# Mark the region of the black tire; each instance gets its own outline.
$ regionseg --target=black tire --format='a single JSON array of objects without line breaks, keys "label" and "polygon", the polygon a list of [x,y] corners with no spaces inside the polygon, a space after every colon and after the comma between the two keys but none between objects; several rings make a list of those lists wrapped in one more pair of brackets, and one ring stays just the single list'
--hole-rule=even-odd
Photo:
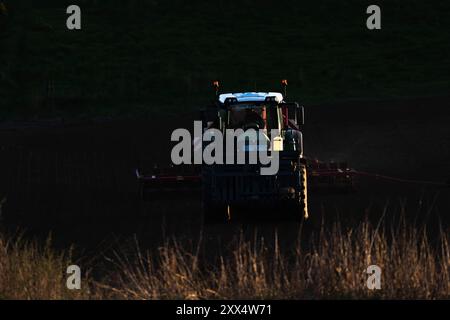
[{"label": "black tire", "polygon": [[303,221],[308,219],[309,215],[308,210],[307,187],[307,176],[306,165],[300,162],[296,180],[297,179],[301,180],[300,181],[300,189],[296,193],[296,198],[292,200],[288,204],[288,210],[290,219],[298,222]]},{"label": "black tire", "polygon": [[212,184],[212,175],[214,174],[214,170],[209,169],[202,171],[202,209],[203,223],[204,225],[215,224],[220,224],[228,222],[228,210],[227,206],[215,203],[211,200],[212,198],[211,192]]},{"label": "black tire", "polygon": [[306,164],[300,163],[300,173],[301,189],[299,192],[299,208],[301,211],[301,215],[302,219],[308,219],[309,215],[308,208],[308,194],[307,175],[307,171]]}]

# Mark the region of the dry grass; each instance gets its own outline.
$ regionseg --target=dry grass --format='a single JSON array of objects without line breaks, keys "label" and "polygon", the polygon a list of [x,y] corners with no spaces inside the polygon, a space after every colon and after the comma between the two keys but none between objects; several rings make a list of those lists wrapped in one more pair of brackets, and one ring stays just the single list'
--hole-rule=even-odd
[{"label": "dry grass", "polygon": [[[419,234],[417,230],[403,225],[400,229],[387,231],[383,229],[373,227],[367,221],[355,229],[344,231],[338,223],[330,229],[323,228],[318,236],[311,239],[310,245],[306,249],[298,244],[293,251],[281,253],[277,238],[273,240],[274,245],[268,246],[262,241],[246,241],[240,238],[229,257],[220,257],[219,262],[210,268],[200,266],[201,256],[184,250],[175,242],[167,243],[156,257],[152,255],[138,255],[137,264],[126,260],[119,260],[120,279],[114,290],[118,297],[128,299],[165,299],[170,298],[193,299],[300,299],[345,298],[437,299],[450,297],[450,258],[448,236],[442,232],[438,250],[431,246],[425,232]],[[374,263],[382,268],[382,290],[369,291],[366,285],[367,277],[366,268]]]},{"label": "dry grass", "polygon": [[[89,288],[83,285],[81,290],[70,291],[66,287],[66,268],[73,263],[71,256],[71,249],[63,253],[59,253],[52,249],[50,243],[50,239],[42,246],[34,242],[29,242],[20,237],[13,237],[15,240],[8,240],[3,236],[0,235],[0,299],[42,299],[46,300],[55,299],[85,299],[94,296],[89,292]],[[84,284],[90,283],[86,276]]]},{"label": "dry grass", "polygon": [[[47,245],[43,248],[22,241],[9,242],[0,237],[0,294],[3,298],[34,299],[100,298],[109,299],[304,299],[339,298],[444,299],[450,297],[450,255],[448,235],[442,231],[439,240],[431,245],[425,231],[402,224],[394,229],[381,225],[374,227],[367,221],[352,229],[345,229],[337,223],[329,228],[324,227],[306,243],[297,244],[289,251],[281,250],[277,239],[271,239],[270,244],[262,239],[248,241],[241,236],[229,250],[228,254],[219,255],[214,261],[204,259],[203,244],[189,251],[176,241],[167,241],[155,255],[138,249],[135,257],[118,253],[112,260],[114,267],[102,283],[96,282],[88,276],[83,280],[83,291],[69,291],[65,289],[65,268],[71,261],[70,254],[56,254]],[[366,269],[372,263],[382,268],[382,289],[373,291],[366,289],[367,276]]]}]

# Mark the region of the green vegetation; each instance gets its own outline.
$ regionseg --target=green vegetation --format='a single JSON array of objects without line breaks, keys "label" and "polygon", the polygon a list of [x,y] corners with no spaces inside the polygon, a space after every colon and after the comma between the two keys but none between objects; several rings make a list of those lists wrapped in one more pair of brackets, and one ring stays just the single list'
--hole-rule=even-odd
[{"label": "green vegetation", "polygon": [[[418,229],[403,223],[391,228],[381,223],[375,228],[367,221],[352,229],[343,228],[338,222],[329,228],[323,228],[305,244],[293,244],[292,248],[282,248],[277,239],[265,239],[255,236],[251,242],[241,237],[227,245],[227,253],[221,254],[215,260],[203,252],[205,243],[201,242],[192,248],[174,240],[168,241],[155,252],[144,252],[138,248],[135,255],[125,254],[115,254],[113,258],[97,258],[107,260],[109,267],[102,272],[102,278],[95,281],[87,270],[86,264],[79,264],[85,272],[81,291],[69,291],[65,289],[65,270],[72,262],[68,253],[56,254],[51,250],[49,244],[43,247],[22,240],[12,241],[0,236],[0,297],[19,299],[240,299],[321,299],[325,298],[378,299],[448,299],[450,295],[450,257],[448,233],[442,231],[437,242],[430,242],[424,229]],[[377,264],[382,269],[381,290],[367,290],[367,266]]]},{"label": "green vegetation", "polygon": [[204,1],[160,0],[100,1],[93,0],[77,1],[82,9],[82,31],[69,31],[66,27],[66,7],[74,1],[49,1],[2,0],[7,10],[0,15],[0,117],[123,115],[139,116],[168,109],[172,112],[179,110],[194,110],[209,101],[212,95],[210,80],[219,79],[225,91],[277,89],[281,78],[290,79],[290,94],[308,104],[336,100],[446,94],[450,80],[450,42],[448,38],[450,7],[449,2],[399,1],[382,1],[382,31],[370,31],[365,28],[367,2],[356,0],[299,3],[293,0],[265,1]]}]

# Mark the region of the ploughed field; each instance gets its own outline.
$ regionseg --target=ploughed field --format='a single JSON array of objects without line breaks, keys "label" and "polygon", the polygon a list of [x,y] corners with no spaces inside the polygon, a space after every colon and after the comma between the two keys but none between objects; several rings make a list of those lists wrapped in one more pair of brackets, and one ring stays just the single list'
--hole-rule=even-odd
[{"label": "ploughed field", "polygon": [[[2,210],[1,223],[10,230],[17,228],[28,231],[32,235],[47,236],[50,231],[54,241],[62,247],[73,243],[82,248],[97,250],[131,238],[135,234],[141,244],[150,247],[157,246],[168,234],[183,239],[194,239],[202,232],[200,192],[161,195],[147,204],[140,200],[134,172],[135,168],[150,166],[154,163],[170,164],[170,136],[173,129],[184,127],[192,130],[195,114],[184,113],[178,117],[161,115],[149,120],[97,120],[81,123],[56,121],[11,123],[3,123],[0,128],[0,197],[5,198]],[[404,178],[442,182],[450,179],[450,97],[440,97],[392,101],[353,101],[327,105],[305,106],[306,120],[304,131],[305,156],[322,160],[347,161],[355,169]],[[398,216],[403,210],[411,221],[428,222],[434,226],[440,221],[448,228],[450,209],[450,189],[424,185],[392,182],[370,178],[359,178],[355,194],[309,194],[311,218],[307,229],[312,231],[317,230],[322,222],[329,223],[339,217],[340,221],[353,225],[358,223],[367,215],[376,222],[384,214],[385,218]],[[297,225],[291,223],[244,225],[244,231],[254,226],[270,236],[277,230],[288,244],[296,237]],[[203,237],[222,240],[231,238],[243,228],[239,223],[225,226],[209,226],[204,228]]]}]

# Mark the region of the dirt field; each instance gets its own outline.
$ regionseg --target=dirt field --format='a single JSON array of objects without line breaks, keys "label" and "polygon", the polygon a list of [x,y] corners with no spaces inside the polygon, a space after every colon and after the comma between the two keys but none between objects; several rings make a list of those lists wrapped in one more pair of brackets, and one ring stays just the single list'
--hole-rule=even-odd
[{"label": "dirt field", "polygon": [[[170,134],[174,128],[183,127],[192,128],[194,115],[172,118],[157,117],[151,120],[133,121],[93,121],[89,123],[49,122],[41,123],[5,123],[0,126],[0,197],[6,197],[2,215],[3,224],[11,229],[22,227],[34,234],[47,235],[50,230],[56,243],[63,246],[74,243],[81,248],[98,250],[130,239],[135,233],[142,244],[153,247],[167,234],[191,240],[200,233],[200,200],[198,192],[187,195],[168,195],[151,203],[142,203],[138,196],[134,168],[167,162],[170,158]],[[413,179],[421,179],[441,182],[450,179],[450,97],[407,100],[369,102],[357,101],[331,105],[306,106],[306,125],[304,131],[306,156],[323,160],[347,160],[355,169]],[[377,180],[369,178],[359,180],[357,193],[342,195],[310,195],[311,230],[319,225],[322,217],[331,222],[338,215],[345,223],[356,224],[367,214],[376,221],[387,207],[385,217],[396,215],[405,207],[409,218],[433,222],[440,220],[448,227],[450,203],[450,189]],[[227,239],[239,231],[240,225],[207,228],[205,236],[212,239]],[[297,225],[267,225],[257,226],[270,236],[276,230],[294,230]],[[279,233],[294,235],[293,231]],[[283,240],[289,242],[291,237]]]}]

